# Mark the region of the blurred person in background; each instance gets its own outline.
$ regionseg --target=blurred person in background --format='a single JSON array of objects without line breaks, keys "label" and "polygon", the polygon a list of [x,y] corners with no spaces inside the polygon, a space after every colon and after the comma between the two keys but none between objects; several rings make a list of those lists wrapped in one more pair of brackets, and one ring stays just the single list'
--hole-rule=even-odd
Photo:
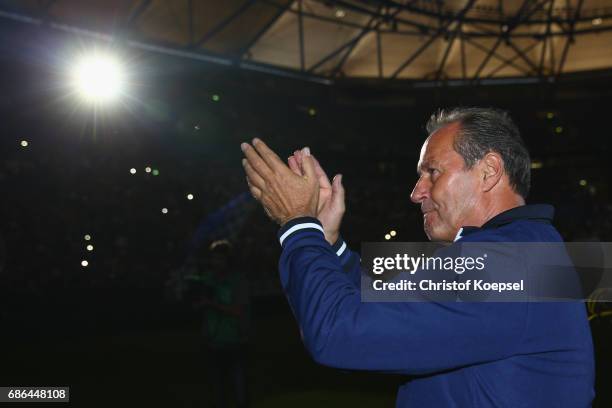
[{"label": "blurred person in background", "polygon": [[[235,403],[240,408],[248,406],[247,382],[246,375],[248,335],[250,323],[249,296],[247,280],[234,261],[235,256],[232,244],[226,240],[219,240],[212,243],[204,253],[200,265],[200,278],[198,286],[198,294],[191,296],[193,306],[203,313],[202,331],[203,337],[203,350],[206,361],[209,382],[212,388],[214,406],[220,408],[231,406]],[[230,402],[233,395],[234,403]]]}]

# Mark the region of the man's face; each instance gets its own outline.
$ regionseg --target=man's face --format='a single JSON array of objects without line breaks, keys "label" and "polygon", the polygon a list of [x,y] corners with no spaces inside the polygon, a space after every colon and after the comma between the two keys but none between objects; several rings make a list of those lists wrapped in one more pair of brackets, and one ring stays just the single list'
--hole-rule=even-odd
[{"label": "man's face", "polygon": [[441,241],[452,242],[461,226],[468,225],[473,218],[481,192],[478,165],[466,171],[464,160],[453,148],[453,141],[459,129],[459,123],[453,123],[442,128],[430,135],[423,145],[421,151],[417,171],[419,178],[411,194],[411,200],[415,203],[420,204],[423,215],[425,233],[431,241]]}]

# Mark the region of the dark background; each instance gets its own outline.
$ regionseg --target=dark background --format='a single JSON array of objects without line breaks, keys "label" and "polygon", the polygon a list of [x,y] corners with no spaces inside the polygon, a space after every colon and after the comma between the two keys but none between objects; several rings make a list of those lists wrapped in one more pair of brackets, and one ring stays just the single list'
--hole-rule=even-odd
[{"label": "dark background", "polygon": [[[380,241],[390,229],[396,229],[398,241],[425,241],[418,209],[408,197],[416,180],[415,169],[427,119],[437,108],[461,105],[493,106],[509,110],[518,123],[534,160],[543,166],[533,170],[530,203],[549,202],[557,207],[555,224],[567,241],[612,240],[612,203],[609,189],[611,141],[609,127],[612,72],[590,72],[539,83],[450,87],[430,87],[407,82],[340,81],[332,86],[282,78],[117,47],[130,71],[131,95],[115,107],[94,111],[68,92],[65,73],[78,52],[96,46],[88,40],[3,20],[0,30],[0,121],[2,132],[0,143],[0,317],[3,351],[0,385],[70,385],[73,406],[207,406],[208,399],[199,332],[202,316],[173,298],[168,281],[207,238],[193,239],[197,230],[207,223],[207,216],[247,190],[241,166],[239,143],[258,136],[284,157],[307,144],[331,175],[342,172],[347,193],[347,212],[342,233],[356,251],[362,241]],[[277,279],[278,244],[275,227],[258,207],[247,202],[230,230],[251,287],[253,330],[249,346],[249,385],[253,406],[393,406],[396,388],[403,377],[365,373],[349,373],[318,366],[308,357]],[[609,407],[611,321],[595,317],[591,322],[597,355],[597,407]],[[159,170],[158,177],[144,171],[145,165]],[[185,199],[187,192],[196,195],[193,201]],[[94,244],[94,252],[85,251],[88,243]]]}]

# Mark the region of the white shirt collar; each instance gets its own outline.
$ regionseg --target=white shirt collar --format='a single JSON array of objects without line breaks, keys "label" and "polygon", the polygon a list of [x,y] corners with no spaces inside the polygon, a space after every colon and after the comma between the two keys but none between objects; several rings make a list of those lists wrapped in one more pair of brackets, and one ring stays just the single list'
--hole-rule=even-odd
[{"label": "white shirt collar", "polygon": [[462,237],[461,235],[463,231],[463,227],[461,227],[458,231],[455,237],[453,242],[456,242],[458,240]]}]

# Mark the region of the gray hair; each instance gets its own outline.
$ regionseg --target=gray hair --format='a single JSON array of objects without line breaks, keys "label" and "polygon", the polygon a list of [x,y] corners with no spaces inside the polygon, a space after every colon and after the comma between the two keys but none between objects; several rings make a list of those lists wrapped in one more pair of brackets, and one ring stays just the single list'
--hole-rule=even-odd
[{"label": "gray hair", "polygon": [[432,115],[426,125],[426,130],[430,134],[451,123],[459,123],[460,127],[459,133],[454,142],[453,147],[463,158],[467,169],[470,169],[489,152],[496,152],[502,157],[504,168],[513,189],[525,199],[529,193],[531,181],[531,161],[528,151],[516,125],[507,112],[493,108],[467,107],[460,107],[451,109],[442,109]]}]

